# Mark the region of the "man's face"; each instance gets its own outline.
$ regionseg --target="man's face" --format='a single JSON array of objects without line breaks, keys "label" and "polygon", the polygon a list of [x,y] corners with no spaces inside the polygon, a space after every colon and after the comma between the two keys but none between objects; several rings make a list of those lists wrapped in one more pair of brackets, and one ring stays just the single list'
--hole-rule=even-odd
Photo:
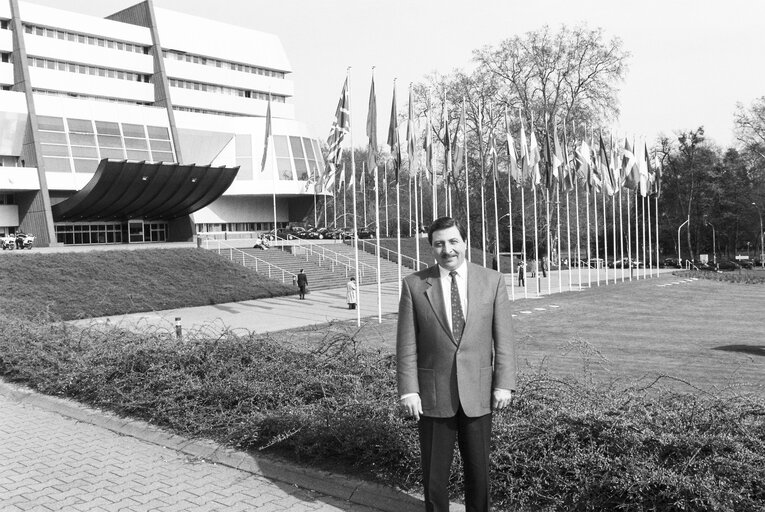
[{"label": "man's face", "polygon": [[440,266],[449,271],[454,270],[461,266],[465,259],[466,249],[466,245],[457,227],[452,226],[446,229],[436,231],[432,233],[432,242],[431,246],[434,257]]}]

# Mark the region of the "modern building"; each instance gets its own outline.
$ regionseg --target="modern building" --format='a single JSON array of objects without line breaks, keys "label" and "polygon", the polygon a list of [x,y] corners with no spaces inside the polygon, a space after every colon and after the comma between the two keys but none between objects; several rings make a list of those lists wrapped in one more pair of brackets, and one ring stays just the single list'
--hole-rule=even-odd
[{"label": "modern building", "polygon": [[[39,245],[149,242],[189,240],[199,231],[263,231],[302,219],[314,203],[314,185],[324,171],[320,145],[305,125],[295,120],[290,64],[279,39],[273,35],[159,8],[147,0],[103,19],[17,0],[0,0],[0,233],[25,232],[35,234]],[[269,93],[271,97],[273,151],[262,170]]]}]

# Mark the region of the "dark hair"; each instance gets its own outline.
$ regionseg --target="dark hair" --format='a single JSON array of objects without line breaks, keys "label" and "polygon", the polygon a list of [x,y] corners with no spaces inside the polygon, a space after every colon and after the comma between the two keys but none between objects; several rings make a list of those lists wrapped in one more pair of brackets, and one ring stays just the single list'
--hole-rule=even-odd
[{"label": "dark hair", "polygon": [[465,229],[460,222],[453,218],[448,216],[446,217],[441,217],[432,222],[428,230],[428,241],[432,246],[432,237],[434,232],[455,227],[457,228],[464,242],[467,238]]}]

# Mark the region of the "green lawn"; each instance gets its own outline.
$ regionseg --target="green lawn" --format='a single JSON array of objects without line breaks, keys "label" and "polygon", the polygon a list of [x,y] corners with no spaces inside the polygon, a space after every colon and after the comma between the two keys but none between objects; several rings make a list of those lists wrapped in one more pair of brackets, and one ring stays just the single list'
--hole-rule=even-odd
[{"label": "green lawn", "polygon": [[6,314],[16,314],[26,318],[65,320],[222,303],[293,294],[294,288],[263,277],[252,271],[205,250],[197,249],[149,249],[137,251],[118,250],[90,252],[17,254],[0,254],[0,282],[5,284],[0,295],[0,311]]},{"label": "green lawn", "polygon": [[[516,301],[512,305],[518,350],[519,368],[533,373],[542,368],[554,377],[574,377],[591,376],[599,381],[621,380],[626,385],[637,379],[646,384],[661,376],[668,376],[661,383],[688,390],[693,386],[701,388],[739,386],[751,390],[765,391],[765,319],[762,312],[765,301],[765,286],[735,284],[705,280],[697,280],[669,286],[657,286],[685,279],[664,274],[660,278],[597,286],[578,292],[570,292],[534,299]],[[382,325],[369,318],[356,336],[362,346],[392,352],[395,348],[396,314],[384,316]],[[291,332],[273,334],[284,343],[299,339],[301,344],[315,345],[323,330],[310,327],[298,336]],[[356,331],[355,322],[333,324],[333,329],[350,333]]]}]

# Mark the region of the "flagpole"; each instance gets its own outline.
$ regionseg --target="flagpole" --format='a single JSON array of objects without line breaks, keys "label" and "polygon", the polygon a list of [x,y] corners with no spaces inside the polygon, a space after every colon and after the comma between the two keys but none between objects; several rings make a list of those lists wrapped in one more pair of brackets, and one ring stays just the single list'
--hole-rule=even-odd
[{"label": "flagpole", "polygon": [[646,197],[647,213],[648,246],[648,264],[649,276],[653,277],[653,238],[651,232],[651,214],[650,199],[650,195]]},{"label": "flagpole", "polygon": [[632,234],[631,211],[630,196],[630,192],[626,192],[627,204],[627,215],[628,245],[628,263],[630,271],[629,274],[629,281],[631,282],[633,278],[632,263]]},{"label": "flagpole", "polygon": [[646,249],[646,242],[645,244],[646,236],[645,228],[646,222],[646,216],[645,212],[646,208],[646,197],[641,194],[642,198],[641,203],[642,214],[641,218],[642,230],[642,243],[643,265],[643,279],[647,278],[646,272],[647,268]]},{"label": "flagpole", "polygon": [[362,211],[363,219],[363,226],[366,227],[367,225],[367,218],[366,189],[366,174],[369,170],[366,167],[366,162],[362,162],[361,187],[362,202],[363,212]]},{"label": "flagpole", "polygon": [[[400,209],[400,180],[396,180],[396,223],[397,227],[396,231],[397,247],[397,270],[398,292],[398,297],[401,298],[402,282],[402,262],[401,239]],[[411,162],[410,164],[410,170],[411,168]]]},{"label": "flagpole", "polygon": [[[346,173],[345,164],[343,161],[343,211],[344,229],[347,229],[347,215],[346,198],[347,194],[346,185]],[[353,148],[350,149],[353,151]]]},{"label": "flagpole", "polygon": [[588,283],[588,287],[592,288],[591,283],[591,246],[590,233],[591,229],[590,218],[590,189],[592,188],[592,184],[588,182],[588,186],[586,188],[586,209],[587,217],[586,215],[587,231],[587,251],[588,277],[587,275]]},{"label": "flagpole", "polygon": [[375,218],[376,248],[375,248],[377,268],[377,285],[378,319],[378,323],[382,323],[382,307],[381,298],[382,294],[381,287],[381,261],[380,254],[381,250],[380,239],[380,228],[379,208],[380,204],[379,197],[379,185],[378,166],[375,164],[373,177],[375,181],[374,187],[375,193]]},{"label": "flagpole", "polygon": [[579,204],[578,183],[579,181],[576,175],[574,176],[575,194],[576,227],[577,253],[577,263],[578,285],[580,291],[582,288],[581,256],[581,247],[580,224],[580,211]]},{"label": "flagpole", "polygon": [[[511,184],[512,176],[512,169],[508,169],[508,208],[509,230],[509,237],[511,268],[510,267],[511,296],[512,300],[515,301],[515,274],[519,271],[514,265],[515,261],[513,237],[512,201],[512,182]],[[514,151],[514,147],[507,149]],[[509,125],[507,128],[509,134]],[[509,165],[512,165],[512,159]],[[505,118],[507,121],[507,114]]]},{"label": "flagpole", "polygon": [[[658,199],[660,194],[660,190],[661,182],[657,186],[657,192],[655,198],[655,225],[656,247],[656,266],[657,278],[659,275],[659,218]],[[660,178],[660,174],[658,174],[658,168],[657,173],[656,179],[659,180]],[[715,256],[713,252],[713,259]]]},{"label": "flagpole", "polygon": [[482,149],[481,150],[483,141],[482,136],[482,113],[479,107],[478,122],[479,148],[479,152],[481,168],[481,195],[481,216],[482,258],[482,264],[485,269],[486,266],[486,225],[485,202],[485,164]]},{"label": "flagpole", "polygon": [[[337,188],[336,186],[334,191],[333,189],[333,210],[332,208],[333,214],[333,228],[336,229],[337,227],[337,222],[336,224],[337,216]],[[325,222],[325,226],[325,227],[329,227],[326,224]]]},{"label": "flagpole", "polygon": [[412,215],[412,198],[413,194],[416,194],[416,190],[413,186],[414,174],[410,173],[409,177],[408,186],[408,231],[409,237],[412,237],[412,226],[413,222]]},{"label": "flagpole", "polygon": [[387,160],[384,165],[384,171],[383,190],[385,201],[385,226],[386,238],[389,238],[389,216],[388,207],[389,209],[388,199],[387,182],[388,184],[387,169]]},{"label": "flagpole", "polygon": [[[639,184],[637,189],[635,191],[635,255],[636,259],[639,259],[640,250],[639,249],[639,203],[638,199],[639,191]],[[639,265],[636,269],[635,276],[636,280],[639,280],[640,277],[639,272]]]},{"label": "flagpole", "polygon": [[[552,294],[551,293],[551,243],[551,224],[550,201],[549,189],[545,186],[545,209],[547,229],[546,238],[546,252],[548,272],[547,281],[548,295]],[[547,172],[551,172],[550,168]],[[543,263],[543,271],[544,269],[544,261]]]},{"label": "flagpole", "polygon": [[521,185],[521,200],[522,222],[522,236],[523,240],[522,249],[523,258],[524,286],[524,298],[528,299],[528,288],[526,278],[527,251],[526,248],[526,237],[525,214],[525,204],[523,182]]},{"label": "flagpole", "polygon": [[466,114],[465,99],[463,96],[462,108],[463,110],[461,118],[465,120],[465,124],[463,127],[463,144],[464,166],[465,177],[466,217],[465,221],[467,233],[467,258],[470,263],[472,256],[470,218],[469,176],[468,167],[467,142],[467,127]]},{"label": "flagpole", "polygon": [[356,282],[358,283],[357,290],[357,306],[356,310],[357,322],[357,326],[361,326],[361,309],[362,303],[361,282],[359,272],[359,267],[358,248],[359,242],[358,235],[356,197],[355,158],[353,140],[353,132],[350,128],[351,108],[351,90],[350,67],[347,68],[348,91],[348,105],[349,127],[349,133],[351,153],[351,166],[353,175],[352,185],[353,207],[353,231],[355,271]]},{"label": "flagpole", "polygon": [[620,246],[621,268],[621,279],[623,283],[625,280],[624,264],[624,260],[623,219],[623,214],[622,193],[623,187],[620,187],[619,192],[619,232]]},{"label": "flagpole", "polygon": [[562,273],[561,250],[561,242],[560,219],[560,192],[561,180],[558,178],[556,186],[556,201],[557,223],[557,242],[558,240],[557,249],[558,273],[558,277],[559,293],[563,292],[562,291]]},{"label": "flagpole", "polygon": [[[571,166],[568,159],[567,142],[565,120],[562,125],[564,141],[564,163],[568,181],[565,188],[566,210],[567,243],[567,252],[569,289],[571,292],[572,288],[571,255],[571,241],[570,218],[569,202],[571,177]],[[562,268],[562,264],[558,266]]]},{"label": "flagpole", "polygon": [[[603,189],[601,193],[602,199],[603,223],[604,245],[604,253],[603,264],[605,275],[605,285],[609,284],[607,261],[608,253],[607,213],[606,204],[606,199],[607,191]],[[608,178],[605,175],[604,178]],[[608,189],[605,186],[604,189]]]}]

